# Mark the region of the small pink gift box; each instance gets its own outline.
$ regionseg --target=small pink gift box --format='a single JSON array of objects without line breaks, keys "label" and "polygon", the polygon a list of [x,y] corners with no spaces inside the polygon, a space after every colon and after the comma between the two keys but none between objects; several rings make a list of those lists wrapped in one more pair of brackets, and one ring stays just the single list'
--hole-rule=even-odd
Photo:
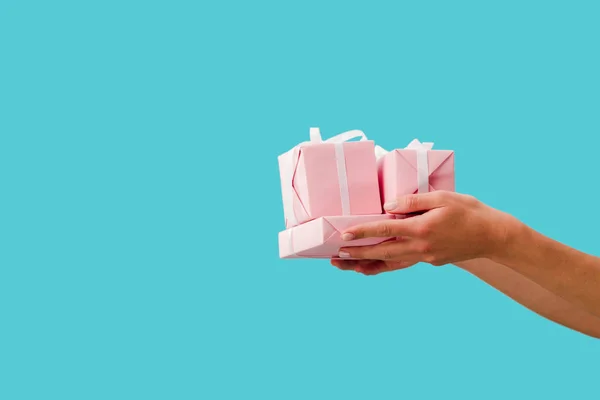
[{"label": "small pink gift box", "polygon": [[[377,173],[377,167],[374,143],[368,140],[362,131],[348,131],[323,142],[318,128],[310,128],[310,141],[298,145],[278,158],[279,163],[286,228],[290,228],[323,216],[340,215],[358,215],[381,214],[382,210]],[[359,137],[360,141],[347,141]]]},{"label": "small pink gift box", "polygon": [[432,150],[433,143],[421,143],[415,139],[404,149],[398,149],[388,152],[378,147],[378,167],[379,183],[383,202],[392,201],[404,195],[440,190],[455,191],[454,151],[448,150]]},{"label": "small pink gift box", "polygon": [[349,242],[341,240],[341,234],[346,230],[353,226],[362,224],[398,218],[396,216],[388,214],[381,214],[379,215],[341,216],[321,217],[303,224],[286,230],[279,233],[279,250],[280,258],[334,258],[338,256],[339,249],[343,247],[364,246],[378,244],[392,238],[372,238],[360,239]]}]

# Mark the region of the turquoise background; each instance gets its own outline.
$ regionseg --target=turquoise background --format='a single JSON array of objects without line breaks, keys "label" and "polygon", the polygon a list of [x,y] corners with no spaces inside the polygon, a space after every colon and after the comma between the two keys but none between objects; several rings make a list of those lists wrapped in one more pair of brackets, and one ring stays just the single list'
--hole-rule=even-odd
[{"label": "turquoise background", "polygon": [[325,137],[350,129],[361,129],[385,148],[402,147],[415,137],[457,152],[457,189],[511,213],[547,235],[588,252],[599,254],[597,198],[600,88],[600,3],[592,1],[467,1],[381,2],[19,1],[0,1],[0,399],[289,399],[580,398],[597,395],[600,342],[544,320],[457,268],[420,265],[408,270],[371,277],[337,270],[321,260],[279,260],[276,239],[284,224],[276,156],[308,137],[309,126],[320,126]]}]

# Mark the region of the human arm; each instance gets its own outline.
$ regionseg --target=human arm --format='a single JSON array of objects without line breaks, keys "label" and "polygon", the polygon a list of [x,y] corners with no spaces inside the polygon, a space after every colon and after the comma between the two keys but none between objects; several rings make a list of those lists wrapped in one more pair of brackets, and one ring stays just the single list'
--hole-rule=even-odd
[{"label": "human arm", "polygon": [[[370,237],[402,237],[402,240],[385,242],[374,246],[340,248],[340,256],[369,260],[382,260],[384,266],[391,262],[402,262],[406,263],[427,262],[434,265],[455,264],[474,259],[488,258],[495,263],[488,266],[496,270],[493,266],[504,266],[541,288],[591,315],[600,316],[600,259],[580,252],[543,236],[509,215],[487,206],[470,196],[446,192],[434,192],[403,197],[394,204],[385,204],[388,212],[400,214],[423,213],[406,219],[367,224],[349,229],[344,236],[348,240]],[[376,268],[369,268],[369,274],[379,272]],[[381,267],[381,271],[389,270],[389,267]]]},{"label": "human arm", "polygon": [[[574,330],[595,338],[600,338],[600,319],[545,289],[511,269],[488,259],[479,258],[455,263],[457,267],[473,275],[515,301],[543,317]],[[413,263],[376,260],[353,260],[333,259],[332,264],[342,270],[352,270],[367,275],[373,275],[381,273],[411,267]]]},{"label": "human arm", "polygon": [[474,259],[455,263],[457,267],[475,276],[517,302],[541,316],[552,321],[595,338],[600,338],[600,318],[574,305],[532,281],[510,268],[488,259]]},{"label": "human arm", "polygon": [[600,318],[600,258],[582,252],[547,237],[523,224],[516,224],[510,227],[510,233],[504,247],[493,251],[490,258],[496,262],[506,266],[573,304],[595,315]]}]

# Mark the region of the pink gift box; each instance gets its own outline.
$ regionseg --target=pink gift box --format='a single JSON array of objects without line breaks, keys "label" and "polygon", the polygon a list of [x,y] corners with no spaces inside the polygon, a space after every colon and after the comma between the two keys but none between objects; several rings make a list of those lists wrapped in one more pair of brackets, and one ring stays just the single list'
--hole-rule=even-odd
[{"label": "pink gift box", "polygon": [[448,150],[431,150],[432,143],[421,143],[415,140],[405,149],[399,149],[388,152],[378,159],[378,172],[382,201],[384,202],[392,201],[404,195],[440,190],[455,191],[454,151]]},{"label": "pink gift box", "polygon": [[[365,215],[382,213],[374,143],[366,138],[360,130],[347,132],[322,142],[318,128],[311,128],[311,142],[302,143],[279,157],[279,163],[286,228],[290,228],[323,216],[340,215]],[[346,141],[356,137],[361,137],[361,141]]]},{"label": "pink gift box", "polygon": [[279,233],[279,250],[280,258],[333,258],[338,256],[339,249],[342,247],[347,247],[371,245],[378,244],[392,238],[372,238],[360,239],[349,242],[341,240],[341,234],[350,227],[361,224],[400,218],[393,215],[385,214],[379,215],[343,216],[337,216],[323,217],[310,221],[298,226],[288,229]]}]

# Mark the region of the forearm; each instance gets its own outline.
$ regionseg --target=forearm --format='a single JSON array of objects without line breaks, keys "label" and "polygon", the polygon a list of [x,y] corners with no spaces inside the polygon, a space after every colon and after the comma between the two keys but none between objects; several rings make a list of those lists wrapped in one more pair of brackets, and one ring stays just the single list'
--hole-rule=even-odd
[{"label": "forearm", "polygon": [[475,259],[457,263],[455,265],[477,277],[519,303],[540,315],[552,321],[593,337],[600,338],[600,319],[588,312],[575,306],[562,298],[532,281],[510,268],[488,259]]},{"label": "forearm", "polygon": [[600,317],[600,258],[586,254],[546,237],[521,223],[516,221],[509,227],[506,244],[495,251],[489,258],[498,263],[506,266],[574,305],[583,309],[590,313]]}]

